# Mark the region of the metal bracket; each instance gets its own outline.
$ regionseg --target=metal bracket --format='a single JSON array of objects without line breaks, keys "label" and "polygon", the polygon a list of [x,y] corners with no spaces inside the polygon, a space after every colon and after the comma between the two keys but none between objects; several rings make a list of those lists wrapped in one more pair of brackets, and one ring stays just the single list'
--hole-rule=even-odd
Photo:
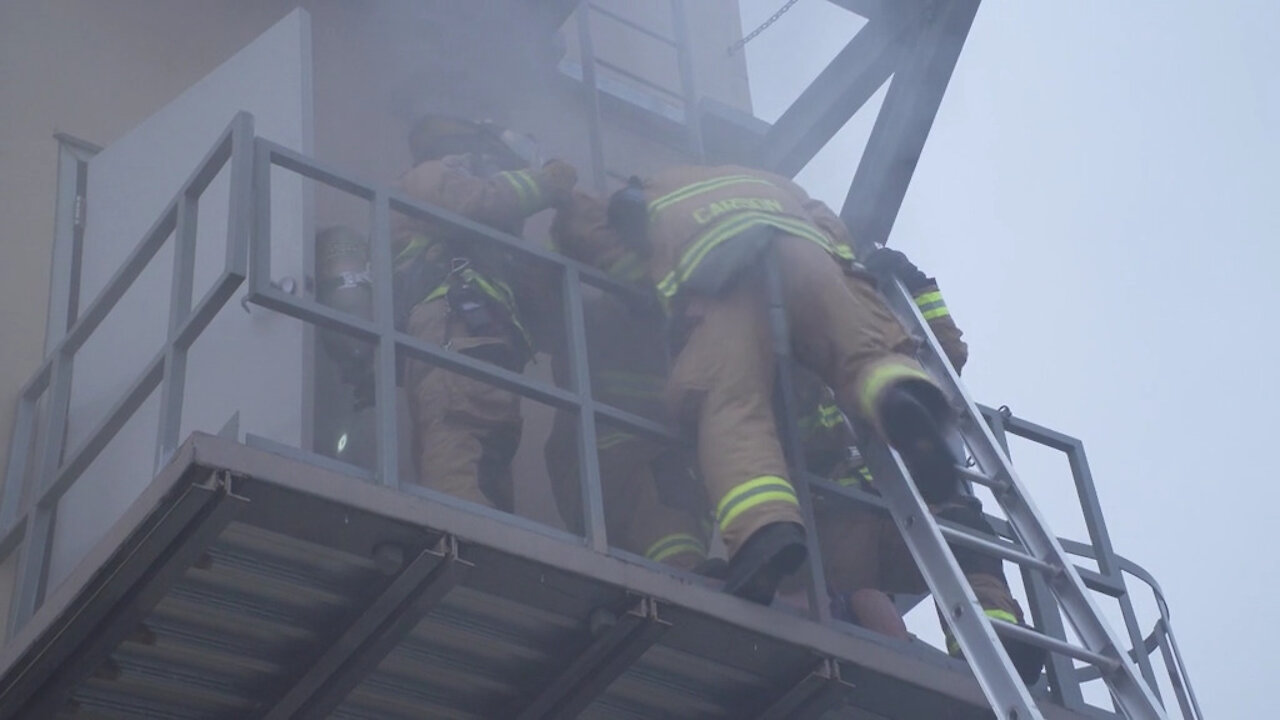
[{"label": "metal bracket", "polygon": [[816,667],[755,718],[755,720],[816,720],[832,709],[841,706],[854,687],[841,679],[838,663],[830,658],[821,659]]},{"label": "metal bracket", "polygon": [[360,682],[462,579],[473,566],[459,558],[457,539],[450,535],[444,535],[435,549],[422,551],[361,611],[355,614],[353,622],[343,631],[335,636],[327,649],[296,677],[292,683],[260,717],[266,720],[286,720],[290,718],[323,718],[328,716]]},{"label": "metal bracket", "polygon": [[545,720],[575,717],[601,694],[661,637],[672,625],[658,617],[656,601],[650,598],[641,598],[634,607],[622,615],[610,626],[606,623],[600,624],[601,633],[530,703],[517,716],[517,720]]}]

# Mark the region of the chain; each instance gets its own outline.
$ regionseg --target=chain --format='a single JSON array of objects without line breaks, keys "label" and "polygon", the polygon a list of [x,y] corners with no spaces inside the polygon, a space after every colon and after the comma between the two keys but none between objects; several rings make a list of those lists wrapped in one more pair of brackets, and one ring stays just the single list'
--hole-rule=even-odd
[{"label": "chain", "polygon": [[727,47],[727,54],[732,57],[748,43],[780,19],[782,15],[792,8],[799,0],[788,0],[783,6],[758,27],[728,48]]}]

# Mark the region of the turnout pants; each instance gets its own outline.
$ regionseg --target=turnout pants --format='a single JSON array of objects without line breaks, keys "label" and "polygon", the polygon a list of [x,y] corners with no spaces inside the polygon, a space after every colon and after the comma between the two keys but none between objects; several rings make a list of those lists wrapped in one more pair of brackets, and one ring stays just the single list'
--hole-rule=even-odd
[{"label": "turnout pants", "polygon": [[[674,364],[668,387],[668,403],[683,426],[696,429],[699,467],[718,525],[731,558],[754,531],[771,522],[802,522],[794,489],[786,479],[787,470],[774,419],[773,392],[776,364],[772,349],[764,278],[758,266],[746,270],[718,297],[690,295],[683,315],[689,335]],[[792,347],[796,359],[834,389],[843,407],[858,409],[879,429],[878,402],[886,390],[902,381],[933,383],[911,356],[916,346],[881,300],[871,278],[863,273],[849,274],[819,245],[806,239],[779,234],[764,261],[777,263],[785,300]]]},{"label": "turnout pants", "polygon": [[[610,545],[685,570],[692,570],[707,557],[705,535],[692,511],[668,506],[659,501],[653,466],[657,448],[637,437],[621,432],[610,432],[601,426],[598,447],[606,527]],[[578,458],[577,420],[571,413],[556,413],[551,433],[544,450],[546,462],[559,510],[567,526],[575,532],[583,532],[582,499]]]},{"label": "turnout pants", "polygon": [[[892,518],[863,507],[841,502],[828,501],[819,503],[815,510],[817,531],[822,549],[829,590],[846,597],[861,589],[875,589],[892,594],[921,594],[930,592],[927,584]],[[1012,595],[1005,578],[1001,561],[978,552],[955,546],[953,551],[977,598],[988,615],[1011,622],[1024,623],[1023,611]],[[964,500],[931,506],[932,513],[937,517],[989,534],[994,534],[975,499],[966,504]],[[957,652],[946,622],[941,620],[950,652]]]},{"label": "turnout pants", "polygon": [[[409,361],[407,369],[410,407],[414,424],[414,448],[419,484],[471,501],[510,512],[514,510],[511,464],[521,435],[520,397],[488,383],[417,361]],[[409,315],[409,332],[418,339],[488,360],[517,357],[515,331],[504,337],[471,336],[465,324],[451,313],[444,297],[418,304]]]}]

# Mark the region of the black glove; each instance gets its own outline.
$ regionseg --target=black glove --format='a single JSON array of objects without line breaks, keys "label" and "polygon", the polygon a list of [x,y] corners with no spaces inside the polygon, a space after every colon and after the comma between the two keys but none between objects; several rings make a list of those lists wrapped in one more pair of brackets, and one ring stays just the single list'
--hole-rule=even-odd
[{"label": "black glove", "polygon": [[902,282],[909,292],[915,294],[928,287],[936,284],[935,280],[925,275],[920,269],[916,267],[906,255],[900,251],[888,248],[877,248],[862,262],[870,272],[880,278],[895,277]]}]

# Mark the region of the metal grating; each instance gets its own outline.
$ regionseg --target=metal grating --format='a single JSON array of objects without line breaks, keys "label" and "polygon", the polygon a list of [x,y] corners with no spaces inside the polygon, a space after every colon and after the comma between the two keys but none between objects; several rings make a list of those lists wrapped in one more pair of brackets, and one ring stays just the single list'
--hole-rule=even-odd
[{"label": "metal grating", "polygon": [[[823,627],[805,618],[757,607],[644,566],[532,534],[484,516],[405,496],[288,459],[218,438],[195,436],[155,484],[163,501],[150,508],[133,527],[121,527],[114,573],[86,572],[70,580],[62,623],[34,639],[25,657],[91,657],[102,647],[100,663],[55,663],[37,677],[38,662],[18,662],[5,677],[0,717],[58,717],[70,720],[136,718],[223,720],[233,718],[322,718],[396,720],[403,718],[848,718],[983,717],[981,694],[964,667],[940,655],[874,638],[855,628]],[[167,548],[188,561],[170,577],[146,574],[129,587],[112,587],[157,517],[166,517],[188,496],[183,487],[212,475],[228,479],[206,502],[230,502],[232,519],[219,523],[217,513],[196,516]],[[102,617],[80,623],[93,597],[119,597]],[[1085,717],[1046,705],[1047,718]]]}]

